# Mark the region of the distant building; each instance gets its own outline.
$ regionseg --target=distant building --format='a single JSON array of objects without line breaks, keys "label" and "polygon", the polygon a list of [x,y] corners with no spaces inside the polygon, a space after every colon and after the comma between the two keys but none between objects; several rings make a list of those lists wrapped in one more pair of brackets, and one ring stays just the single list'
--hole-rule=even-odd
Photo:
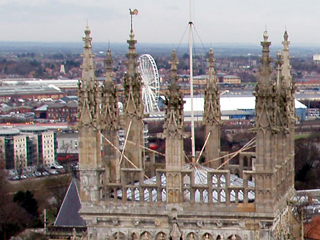
[{"label": "distant building", "polygon": [[[244,92],[237,94],[230,92],[222,95],[220,99],[221,111],[223,121],[224,120],[242,119],[243,120],[253,120],[255,112],[255,97],[250,93]],[[193,106],[195,121],[203,121],[203,113],[204,97],[197,97],[199,96],[193,98]],[[303,104],[297,100],[295,100],[295,111],[297,119],[302,121],[306,119],[306,115],[307,107]],[[191,111],[191,100],[190,96],[184,96],[184,115],[186,121],[190,121]],[[154,112],[149,114],[149,116],[146,120],[148,121],[153,120],[164,120],[164,112]],[[162,100],[165,99],[161,96]]]},{"label": "distant building", "polygon": [[19,102],[20,98],[26,101],[34,101],[35,99],[39,100],[43,99],[47,99],[49,98],[53,100],[57,100],[67,95],[65,94],[67,93],[62,92],[59,88],[52,85],[46,86],[48,85],[39,85],[35,86],[23,85],[14,85],[10,86],[2,86],[0,90],[0,102]]},{"label": "distant building", "polygon": [[227,84],[241,84],[241,80],[240,77],[232,75],[225,75],[227,76],[223,76],[222,81],[222,83]]},{"label": "distant building", "polygon": [[48,104],[47,109],[47,119],[52,119],[65,122],[76,122],[77,120],[77,109],[78,105],[77,102],[71,101],[67,103],[58,103]]},{"label": "distant building", "polygon": [[320,54],[314,54],[313,56],[313,60],[314,62],[318,62],[319,64],[320,60]]},{"label": "distant building", "polygon": [[56,135],[54,131],[48,131],[48,129],[43,127],[38,127],[32,126],[18,129],[14,128],[0,129],[0,159],[5,161],[6,169],[16,169],[14,170],[25,169],[37,165],[45,165],[50,166],[56,164],[56,147],[57,149]]}]

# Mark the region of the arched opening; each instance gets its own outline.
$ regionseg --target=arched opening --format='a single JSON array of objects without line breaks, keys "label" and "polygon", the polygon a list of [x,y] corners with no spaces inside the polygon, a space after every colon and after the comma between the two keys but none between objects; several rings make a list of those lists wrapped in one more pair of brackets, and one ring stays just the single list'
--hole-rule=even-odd
[{"label": "arched opening", "polygon": [[243,239],[239,236],[235,234],[231,235],[226,239],[229,240],[241,240]]},{"label": "arched opening", "polygon": [[112,237],[113,240],[125,240],[126,238],[125,234],[121,232],[117,232],[113,234]]},{"label": "arched opening", "polygon": [[168,239],[166,234],[163,232],[159,232],[156,237],[156,240],[167,240]]},{"label": "arched opening", "polygon": [[148,232],[147,231],[143,232],[140,236],[140,239],[143,240],[151,240],[151,234]]},{"label": "arched opening", "polygon": [[198,237],[195,233],[191,232],[187,235],[186,240],[197,240],[198,238]]}]

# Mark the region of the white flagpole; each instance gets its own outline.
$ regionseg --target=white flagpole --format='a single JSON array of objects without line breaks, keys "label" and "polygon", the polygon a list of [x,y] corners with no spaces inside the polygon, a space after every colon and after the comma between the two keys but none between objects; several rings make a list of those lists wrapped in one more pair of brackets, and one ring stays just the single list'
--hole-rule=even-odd
[{"label": "white flagpole", "polygon": [[190,13],[189,28],[189,52],[190,72],[190,87],[191,107],[191,138],[192,158],[192,162],[194,163],[196,158],[195,149],[195,139],[194,120],[193,100],[193,54],[192,50],[193,38],[192,30],[193,26],[192,17],[192,0],[190,0],[190,10],[189,15]]}]

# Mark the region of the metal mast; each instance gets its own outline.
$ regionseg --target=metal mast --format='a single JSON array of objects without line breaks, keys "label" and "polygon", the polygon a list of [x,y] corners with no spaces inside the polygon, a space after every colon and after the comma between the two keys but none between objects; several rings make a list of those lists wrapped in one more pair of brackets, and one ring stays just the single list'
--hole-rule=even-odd
[{"label": "metal mast", "polygon": [[193,38],[192,29],[193,25],[192,18],[192,0],[190,0],[190,10],[189,14],[190,18],[189,23],[189,53],[190,73],[190,87],[191,107],[191,137],[192,157],[192,162],[195,162],[196,157],[195,150],[195,139],[194,120],[193,101],[193,54],[192,50]]}]

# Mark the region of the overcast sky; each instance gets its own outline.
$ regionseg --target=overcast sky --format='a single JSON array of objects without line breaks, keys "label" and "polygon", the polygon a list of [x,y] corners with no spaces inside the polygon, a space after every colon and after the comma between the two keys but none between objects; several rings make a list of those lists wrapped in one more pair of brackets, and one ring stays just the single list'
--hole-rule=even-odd
[{"label": "overcast sky", "polygon": [[[176,44],[181,41],[189,20],[189,0],[0,0],[0,41],[30,41],[53,42],[80,42],[83,35],[83,31],[88,21],[92,33],[93,41],[100,42],[126,42],[130,28],[130,21],[129,8],[138,9],[139,13],[134,19],[134,29],[137,41],[147,43],[171,43]],[[292,44],[310,44],[315,43],[320,46],[320,30],[319,26],[320,18],[320,0],[270,0],[266,1],[258,0],[193,0],[192,8],[194,24],[202,42],[207,43],[259,43],[262,39],[263,31],[267,28],[271,42],[280,44],[283,38],[283,33],[286,28]],[[187,42],[187,35],[185,35],[182,42]]]}]

